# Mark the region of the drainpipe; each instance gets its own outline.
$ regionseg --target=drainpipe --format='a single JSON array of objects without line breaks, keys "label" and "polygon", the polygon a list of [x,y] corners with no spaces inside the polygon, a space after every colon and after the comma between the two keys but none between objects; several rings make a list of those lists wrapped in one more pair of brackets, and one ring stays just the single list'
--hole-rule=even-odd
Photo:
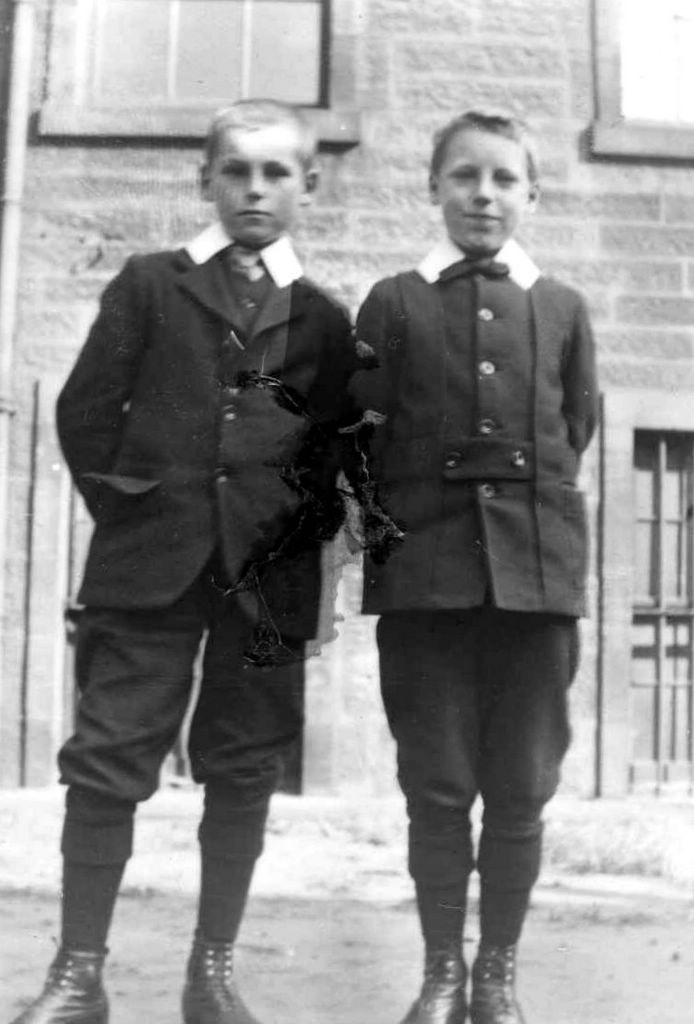
[{"label": "drainpipe", "polygon": [[[6,15],[4,20],[10,29],[9,45],[5,42],[5,49],[9,51],[6,119],[0,162],[4,167],[0,197],[0,634],[4,610],[4,583],[6,558],[9,485],[10,424],[13,413],[12,380],[13,355],[17,300],[18,266],[22,200],[29,117],[34,33],[34,0],[10,0],[4,4]],[[0,660],[0,694],[2,689],[2,664]]]}]

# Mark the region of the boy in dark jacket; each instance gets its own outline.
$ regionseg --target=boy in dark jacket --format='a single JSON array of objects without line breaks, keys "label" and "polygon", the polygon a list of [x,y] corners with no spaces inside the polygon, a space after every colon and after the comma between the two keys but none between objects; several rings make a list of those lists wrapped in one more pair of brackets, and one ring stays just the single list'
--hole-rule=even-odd
[{"label": "boy in dark jacket", "polygon": [[398,751],[398,769],[410,820],[409,857],[426,951],[424,984],[403,1024],[463,1024],[468,1010],[462,944],[468,877],[474,865],[468,812],[479,793],[485,808],[476,864],[481,882],[481,942],[472,973],[471,1024],[520,1024],[523,1018],[514,993],[515,952],[532,886],[540,869],[542,809],[557,787],[561,762],[568,745],[567,694],[577,663],[577,618],[585,611],[586,525],[583,497],[576,485],[579,460],[594,431],[597,402],[593,342],[583,301],[576,292],[543,276],[511,236],[538,199],[537,163],[525,128],[513,118],[468,111],[436,135],[430,169],[431,198],[441,209],[447,234],[415,270],[378,282],[367,298],[358,318],[357,346],[372,353],[375,368],[358,372],[352,385],[372,424],[370,469],[385,508],[405,532],[405,540],[383,564],[366,558],[364,612],[381,616],[377,629],[383,699]]},{"label": "boy in dark jacket", "polygon": [[287,233],[315,187],[314,140],[296,111],[282,104],[246,100],[218,114],[210,127],[202,176],[203,196],[215,205],[218,221],[183,249],[132,258],[105,290],[99,314],[58,402],[58,429],[67,463],[96,523],[81,589],[76,655],[77,681],[81,695],[74,734],[60,752],[61,780],[68,785],[62,847],[64,869],[61,945],[42,994],[15,1024],[106,1024],[109,1009],[100,977],[111,915],[131,847],[135,806],[155,791],[162,762],[178,735],[190,696],[194,662],[206,631],[201,689],[189,736],[193,777],[206,788],[200,829],[201,885],[197,927],[182,1001],[185,1024],[254,1024],[232,976],[232,953],[256,859],[262,848],[265,821],[281,752],[301,733],[302,643],[315,634],[320,590],[320,540],[338,529],[342,509],[335,487],[338,429],[354,417],[346,392],[353,361],[349,321],[342,309],[304,278]]}]

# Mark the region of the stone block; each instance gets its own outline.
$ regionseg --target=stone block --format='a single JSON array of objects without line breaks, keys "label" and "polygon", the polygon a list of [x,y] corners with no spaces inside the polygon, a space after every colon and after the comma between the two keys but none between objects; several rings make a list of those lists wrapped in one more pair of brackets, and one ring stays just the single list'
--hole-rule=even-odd
[{"label": "stone block", "polygon": [[600,361],[600,380],[603,388],[612,387],[643,389],[641,388],[658,389],[665,392],[670,391],[674,393],[692,392],[692,398],[694,402],[694,367],[691,360],[679,363],[672,361],[663,364],[651,360],[629,361],[623,359],[606,359]]},{"label": "stone block", "polygon": [[569,82],[571,113],[574,118],[587,122],[594,116],[594,78],[592,65],[582,53],[579,57],[575,56],[570,59],[570,77]]},{"label": "stone block", "polygon": [[319,243],[324,240],[340,239],[344,237],[347,227],[347,213],[338,209],[325,209],[309,208],[304,214],[302,221],[296,226],[295,237],[299,243],[309,241]]},{"label": "stone block", "polygon": [[622,194],[614,192],[590,193],[549,188],[541,193],[541,211],[543,215],[558,217],[598,218],[602,219],[656,221],[660,220],[660,197],[655,194]]},{"label": "stone block", "polygon": [[645,261],[621,259],[559,259],[555,257],[544,268],[561,279],[580,288],[610,285],[633,291],[649,291],[682,292],[682,263],[671,261]]},{"label": "stone block", "polygon": [[690,332],[677,332],[658,330],[602,330],[599,335],[599,350],[606,357],[625,356],[631,358],[688,360],[694,355],[694,329]]},{"label": "stone block", "polygon": [[523,222],[519,234],[519,240],[538,261],[547,262],[550,255],[565,253],[584,257],[595,252],[596,230],[593,225],[584,221],[571,222],[543,220],[538,217],[530,217]]},{"label": "stone block", "polygon": [[455,32],[466,35],[472,31],[473,23],[469,5],[460,3],[459,0],[430,0],[426,3],[414,3],[409,0],[370,0],[368,6],[366,35],[370,38],[373,34],[398,35],[417,35]]},{"label": "stone block", "polygon": [[400,70],[406,74],[431,74],[433,67],[438,75],[447,72],[460,76],[478,75],[520,79],[529,78],[562,78],[565,74],[565,65],[556,47],[544,47],[536,44],[524,45],[520,39],[513,45],[463,43],[460,39],[440,39],[424,38],[399,46],[397,53]]},{"label": "stone block", "polygon": [[665,219],[667,223],[677,224],[686,223],[694,223],[694,196],[688,195],[665,195],[663,199]]},{"label": "stone block", "polygon": [[677,325],[694,327],[694,299],[681,297],[648,296],[634,296],[626,295],[618,298],[616,302],[616,314],[618,322],[651,325]]},{"label": "stone block", "polygon": [[676,256],[694,257],[694,228],[657,227],[622,225],[601,225],[600,230],[600,242],[604,251],[626,254]]},{"label": "stone block", "polygon": [[405,220],[397,214],[383,213],[356,214],[351,220],[353,236],[360,241],[360,245],[375,246],[384,250],[390,244],[399,244],[412,245],[418,242],[422,244],[422,253],[429,244],[432,234],[432,219],[436,224],[439,217],[432,216],[427,208],[422,208],[418,215],[414,215]]},{"label": "stone block", "polygon": [[550,88],[540,83],[512,83],[496,80],[468,79],[463,75],[459,78],[443,77],[437,74],[420,80],[405,81],[399,86],[397,98],[398,107],[416,111],[429,110],[432,116],[440,117],[442,112],[452,116],[468,108],[479,106],[501,108],[520,117],[534,117],[563,118],[568,105],[567,86],[558,81]]}]

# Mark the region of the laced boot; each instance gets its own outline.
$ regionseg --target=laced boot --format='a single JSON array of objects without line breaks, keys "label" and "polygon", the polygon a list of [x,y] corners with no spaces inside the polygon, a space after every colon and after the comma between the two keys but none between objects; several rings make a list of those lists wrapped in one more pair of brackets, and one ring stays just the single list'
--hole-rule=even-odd
[{"label": "laced boot", "polygon": [[401,1024],[463,1024],[466,1018],[467,1008],[465,991],[467,978],[467,972],[460,949],[447,949],[442,951],[427,953],[425,959],[424,980],[420,994]]},{"label": "laced boot", "polygon": [[515,994],[515,967],[516,949],[515,945],[503,947],[480,945],[477,958],[472,969],[472,993],[470,1017],[472,1024],[526,1024]]},{"label": "laced boot", "polygon": [[258,1020],[252,1015],[239,995],[233,975],[233,944],[229,942],[209,942],[196,937],[188,964],[185,988],[183,994],[183,1012],[184,1024],[259,1024]]},{"label": "laced boot", "polygon": [[108,1024],[108,1000],[102,984],[101,975],[105,954],[65,949],[60,948],[49,970],[47,979],[42,993],[16,1020],[12,1024]]}]

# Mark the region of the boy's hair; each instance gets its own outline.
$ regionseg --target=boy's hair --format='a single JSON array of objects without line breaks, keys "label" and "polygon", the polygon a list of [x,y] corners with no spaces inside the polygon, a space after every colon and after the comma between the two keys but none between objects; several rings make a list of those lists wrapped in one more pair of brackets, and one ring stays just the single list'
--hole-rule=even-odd
[{"label": "boy's hair", "polygon": [[217,154],[220,138],[228,130],[253,130],[272,125],[288,125],[296,131],[298,141],[297,155],[305,171],[309,171],[314,163],[317,145],[316,138],[312,129],[297,107],[279,101],[263,99],[244,99],[218,111],[213,117],[208,128],[205,145],[204,156],[206,165],[211,164]]},{"label": "boy's hair", "polygon": [[447,148],[452,138],[462,130],[474,130],[499,135],[517,142],[522,145],[526,153],[528,178],[533,185],[538,182],[539,173],[537,147],[529,129],[522,120],[512,115],[501,112],[477,110],[472,109],[460,114],[433,135],[433,147],[430,164],[430,174],[437,175],[445,158]]}]

